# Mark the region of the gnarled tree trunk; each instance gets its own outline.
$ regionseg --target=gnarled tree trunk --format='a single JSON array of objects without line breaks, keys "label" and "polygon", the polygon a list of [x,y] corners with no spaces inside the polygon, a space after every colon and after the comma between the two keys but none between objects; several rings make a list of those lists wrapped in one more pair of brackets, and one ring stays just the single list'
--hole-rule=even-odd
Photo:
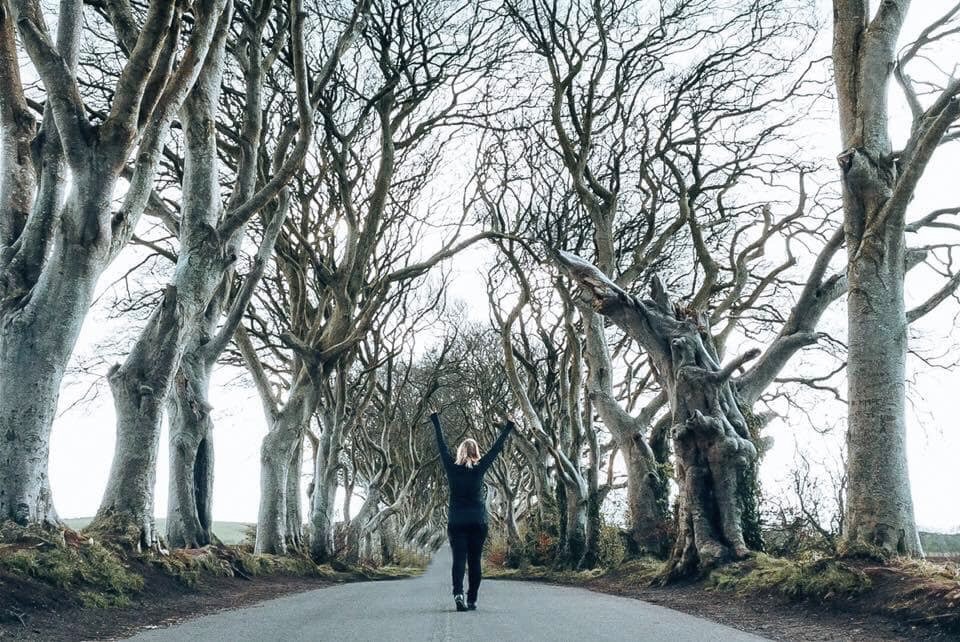
[{"label": "gnarled tree trunk", "polygon": [[198,548],[213,542],[212,523],[212,495],[214,458],[211,407],[207,400],[212,367],[202,351],[193,346],[183,357],[167,405],[169,440],[170,471],[166,533],[168,545],[174,548]]},{"label": "gnarled tree trunk", "polygon": [[[304,432],[317,403],[316,391],[307,372],[301,371],[298,381],[293,384],[290,398],[282,410],[273,417],[269,417],[270,428],[261,445],[261,462],[260,499],[255,547],[257,553],[286,554],[292,541],[298,545],[301,541],[299,514],[299,495],[290,496],[291,487],[299,490],[299,454]],[[296,479],[290,481],[291,473]],[[290,524],[292,513],[294,523]]]},{"label": "gnarled tree trunk", "polygon": [[640,300],[626,293],[595,267],[572,254],[557,252],[554,257],[577,283],[597,311],[608,316],[643,346],[654,364],[661,384],[668,394],[672,412],[678,483],[681,490],[679,531],[666,576],[671,577],[683,575],[743,556],[749,551],[745,539],[744,516],[755,516],[755,511],[743,505],[756,501],[749,473],[757,454],[730,382],[734,370],[756,354],[752,352],[721,369],[702,315],[695,315],[671,305],[658,279],[652,283],[652,299]]},{"label": "gnarled tree trunk", "polygon": [[[194,5],[191,43],[185,50],[178,73],[172,70],[181,21],[180,8],[174,3],[153,3],[140,21],[126,5],[118,5],[109,17],[127,28],[116,28],[130,53],[106,118],[95,127],[89,122],[76,74],[83,4],[74,0],[61,2],[55,47],[38,4],[16,0],[6,3],[0,22],[3,30],[0,76],[4,78],[3,128],[22,141],[23,128],[10,129],[13,106],[23,101],[13,42],[13,22],[19,26],[22,42],[46,90],[43,129],[37,147],[42,158],[39,189],[35,195],[21,184],[17,194],[6,193],[18,182],[3,182],[2,206],[15,205],[14,228],[0,224],[0,297],[3,301],[0,323],[0,354],[3,382],[0,386],[0,433],[6,436],[0,449],[0,519],[11,517],[22,523],[55,521],[46,474],[50,431],[63,374],[91,301],[98,277],[126,243],[146,204],[160,150],[170,121],[195,80],[224,4],[221,0],[205,0]],[[121,208],[113,211],[114,189],[134,147],[138,147],[138,161]],[[26,156],[4,171],[12,178],[20,177],[31,161]],[[26,221],[19,220],[16,214],[29,199],[34,202]],[[70,169],[69,193],[63,197]]]},{"label": "gnarled tree trunk", "polygon": [[706,569],[722,562],[744,557],[749,551],[744,537],[743,500],[753,500],[753,487],[742,484],[758,453],[750,439],[746,422],[733,397],[729,381],[732,370],[729,366],[721,371],[703,344],[704,337],[693,326],[686,332],[671,332],[672,377],[671,400],[678,483],[682,490],[678,538],[670,562],[672,575],[685,575],[699,568]]}]

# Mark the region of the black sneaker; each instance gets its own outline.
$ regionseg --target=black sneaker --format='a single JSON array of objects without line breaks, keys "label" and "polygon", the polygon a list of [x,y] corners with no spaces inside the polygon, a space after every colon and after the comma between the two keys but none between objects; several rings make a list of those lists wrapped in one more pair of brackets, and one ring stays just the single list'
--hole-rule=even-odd
[{"label": "black sneaker", "polygon": [[477,605],[476,602],[468,602],[467,605],[467,609],[472,611],[477,609]]},{"label": "black sneaker", "polygon": [[458,594],[453,597],[455,597],[456,609],[460,612],[468,610],[465,600],[464,594]]}]

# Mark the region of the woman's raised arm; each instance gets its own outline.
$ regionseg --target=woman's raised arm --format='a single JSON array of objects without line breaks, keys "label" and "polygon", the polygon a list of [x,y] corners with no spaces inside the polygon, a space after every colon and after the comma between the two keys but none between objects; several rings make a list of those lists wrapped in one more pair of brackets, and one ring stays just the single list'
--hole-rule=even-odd
[{"label": "woman's raised arm", "polygon": [[514,426],[512,418],[508,416],[497,440],[490,449],[478,462],[478,467],[481,471],[485,471],[493,462],[503,448],[508,437]]},{"label": "woman's raised arm", "polygon": [[436,412],[431,412],[430,417],[435,429],[435,434],[440,457],[445,469],[449,470],[454,465],[454,461],[450,454],[444,439],[438,413]]}]

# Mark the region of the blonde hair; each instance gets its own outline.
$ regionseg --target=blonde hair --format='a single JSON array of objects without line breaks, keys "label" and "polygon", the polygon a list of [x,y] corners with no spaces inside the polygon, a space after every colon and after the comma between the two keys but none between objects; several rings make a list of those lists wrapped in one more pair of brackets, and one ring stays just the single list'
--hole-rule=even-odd
[{"label": "blonde hair", "polygon": [[479,447],[476,441],[471,438],[466,438],[459,446],[457,450],[456,461],[456,465],[465,465],[470,469],[480,460]]}]

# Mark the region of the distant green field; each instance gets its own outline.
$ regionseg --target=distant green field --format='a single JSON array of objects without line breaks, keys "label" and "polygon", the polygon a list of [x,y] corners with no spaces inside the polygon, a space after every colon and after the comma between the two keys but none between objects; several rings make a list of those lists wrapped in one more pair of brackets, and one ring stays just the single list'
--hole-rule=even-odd
[{"label": "distant green field", "polygon": [[[248,524],[239,522],[217,522],[215,521],[213,525],[213,531],[216,536],[226,544],[237,544],[243,541]],[[63,520],[66,525],[75,530],[80,530],[88,524],[92,518],[87,517],[83,518],[69,518]],[[160,533],[164,533],[166,529],[166,522],[165,518],[156,518],[156,527]]]},{"label": "distant green field", "polygon": [[942,554],[957,555],[960,551],[960,533],[956,533],[950,534],[942,533],[920,532],[921,543],[925,553],[928,555],[938,555]]}]

